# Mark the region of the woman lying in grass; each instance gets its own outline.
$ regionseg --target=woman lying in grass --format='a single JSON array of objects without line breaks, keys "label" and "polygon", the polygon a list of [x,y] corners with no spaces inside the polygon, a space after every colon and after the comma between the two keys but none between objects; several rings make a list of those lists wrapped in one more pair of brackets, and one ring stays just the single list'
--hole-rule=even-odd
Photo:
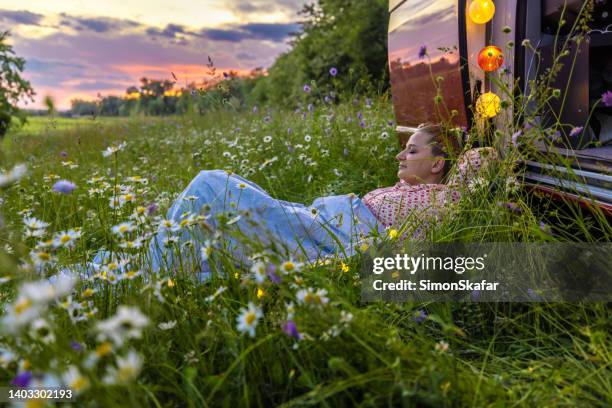
[{"label": "woman lying in grass", "polygon": [[[371,191],[361,199],[354,194],[337,195],[318,198],[310,205],[279,200],[272,197],[258,185],[230,172],[219,170],[201,171],[180,195],[168,211],[166,219],[160,226],[149,247],[153,270],[201,270],[200,278],[206,278],[211,271],[211,255],[220,251],[231,254],[237,262],[246,260],[244,248],[246,242],[259,249],[273,248],[293,259],[300,258],[313,261],[334,254],[351,256],[356,248],[369,236],[384,233],[385,228],[399,228],[409,222],[414,223],[414,237],[418,237],[424,224],[449,204],[459,199],[459,193],[444,183],[451,167],[449,150],[453,148],[452,138],[447,138],[440,125],[420,125],[408,141],[405,148],[396,157],[399,163],[398,176],[400,180],[396,185]],[[225,235],[223,241],[227,246],[221,249],[221,230],[235,231]],[[182,228],[193,224],[196,228]]]}]

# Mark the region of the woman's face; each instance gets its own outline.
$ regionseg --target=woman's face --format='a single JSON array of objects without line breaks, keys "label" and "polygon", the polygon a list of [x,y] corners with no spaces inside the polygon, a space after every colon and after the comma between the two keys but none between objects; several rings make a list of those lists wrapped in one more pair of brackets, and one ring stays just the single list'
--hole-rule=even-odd
[{"label": "woman's face", "polygon": [[399,162],[398,178],[410,184],[435,184],[440,182],[443,174],[442,172],[444,165],[444,158],[440,157],[433,157],[430,144],[431,136],[426,133],[417,131],[411,135],[404,149],[395,157]]}]

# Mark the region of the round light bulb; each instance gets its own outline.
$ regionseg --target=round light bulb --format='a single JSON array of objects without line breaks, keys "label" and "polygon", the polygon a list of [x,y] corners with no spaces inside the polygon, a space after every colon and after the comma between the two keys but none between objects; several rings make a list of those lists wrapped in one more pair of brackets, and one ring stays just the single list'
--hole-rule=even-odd
[{"label": "round light bulb", "polygon": [[489,118],[496,116],[501,110],[501,102],[499,97],[495,94],[491,92],[488,92],[481,94],[476,103],[476,112],[482,116]]},{"label": "round light bulb", "polygon": [[495,11],[495,6],[492,0],[473,0],[468,9],[468,13],[473,22],[477,24],[485,24],[493,18]]},{"label": "round light bulb", "polygon": [[504,60],[503,54],[500,48],[493,46],[487,46],[480,51],[478,55],[478,63],[481,68],[485,71],[489,72],[497,70],[503,64]]}]

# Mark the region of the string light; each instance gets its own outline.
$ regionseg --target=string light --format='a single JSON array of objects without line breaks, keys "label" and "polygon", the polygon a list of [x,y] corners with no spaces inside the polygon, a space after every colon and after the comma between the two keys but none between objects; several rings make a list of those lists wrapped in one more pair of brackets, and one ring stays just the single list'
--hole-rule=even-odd
[{"label": "string light", "polygon": [[497,70],[503,63],[504,59],[503,54],[501,49],[495,46],[487,46],[480,51],[478,55],[478,65],[485,71],[489,72]]},{"label": "string light", "polygon": [[501,110],[501,102],[499,97],[495,94],[491,92],[488,92],[481,94],[476,103],[476,112],[482,116],[489,118],[496,116]]},{"label": "string light", "polygon": [[468,13],[473,22],[477,24],[485,24],[493,18],[495,11],[495,6],[492,0],[473,0],[469,7]]}]

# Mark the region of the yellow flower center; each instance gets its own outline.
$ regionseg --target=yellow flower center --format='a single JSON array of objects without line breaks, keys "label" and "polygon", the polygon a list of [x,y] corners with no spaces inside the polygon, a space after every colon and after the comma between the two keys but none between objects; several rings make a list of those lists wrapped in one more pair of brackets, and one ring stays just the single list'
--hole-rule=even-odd
[{"label": "yellow flower center", "polygon": [[251,312],[248,312],[245,318],[246,323],[250,326],[253,324],[256,319],[256,317],[255,313]]},{"label": "yellow flower center", "polygon": [[97,347],[95,352],[98,357],[102,357],[108,354],[112,351],[112,344],[109,342],[105,342],[97,346]]},{"label": "yellow flower center", "polygon": [[60,241],[63,245],[64,244],[70,241],[71,239],[70,235],[62,235],[60,239]]},{"label": "yellow flower center", "polygon": [[32,303],[30,299],[24,299],[24,300],[16,304],[15,309],[15,313],[18,315],[22,313],[28,309],[32,306]]},{"label": "yellow flower center", "polygon": [[285,267],[284,269],[289,272],[295,269],[295,265],[291,262],[287,262],[285,263]]},{"label": "yellow flower center", "polygon": [[75,391],[79,391],[84,389],[88,387],[89,383],[87,379],[83,377],[78,377],[78,378],[71,382],[70,384],[70,388],[74,389]]},{"label": "yellow flower center", "polygon": [[39,252],[37,255],[39,259],[43,261],[47,261],[50,260],[50,254],[47,252]]}]

